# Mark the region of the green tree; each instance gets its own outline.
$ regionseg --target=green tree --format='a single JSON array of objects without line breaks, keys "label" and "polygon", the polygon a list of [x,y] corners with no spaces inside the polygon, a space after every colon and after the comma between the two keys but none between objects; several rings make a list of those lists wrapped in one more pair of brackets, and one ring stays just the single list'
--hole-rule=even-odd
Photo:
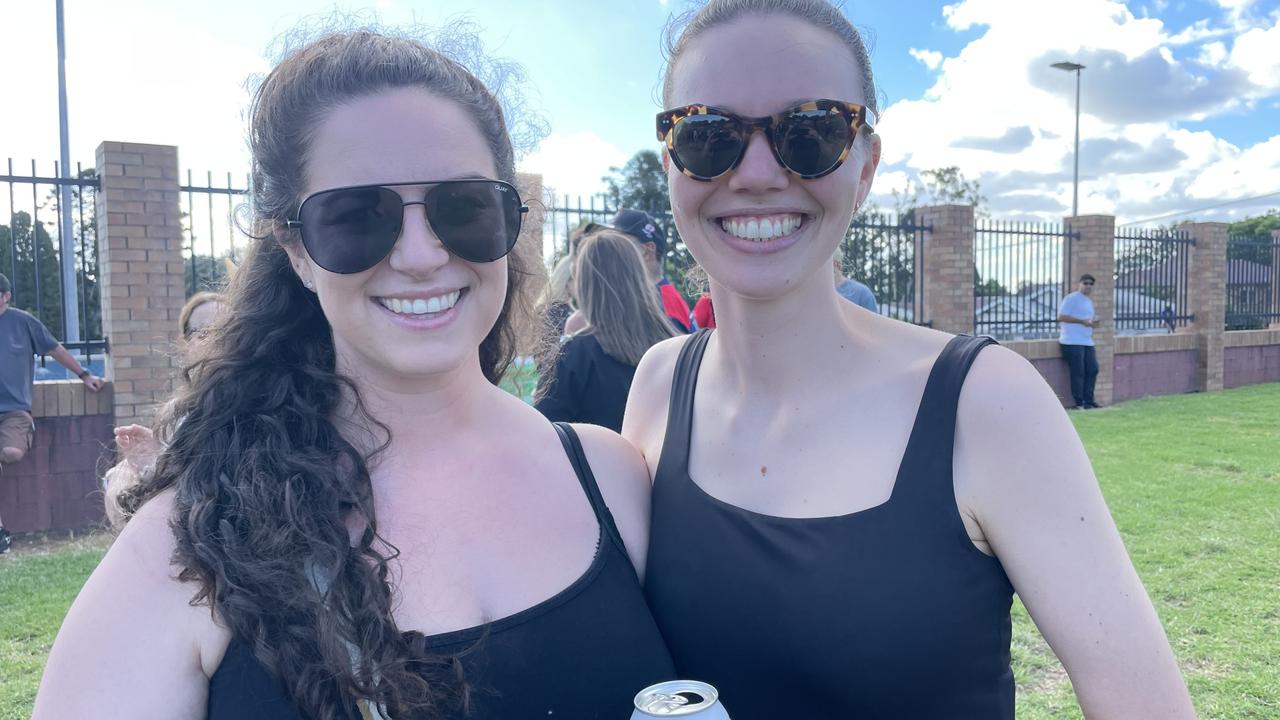
[{"label": "green tree", "polygon": [[37,316],[55,336],[61,338],[63,330],[62,305],[58,254],[44,220],[34,223],[32,214],[25,211],[12,213],[10,225],[0,225],[0,271],[9,276],[13,287],[12,304]]}]

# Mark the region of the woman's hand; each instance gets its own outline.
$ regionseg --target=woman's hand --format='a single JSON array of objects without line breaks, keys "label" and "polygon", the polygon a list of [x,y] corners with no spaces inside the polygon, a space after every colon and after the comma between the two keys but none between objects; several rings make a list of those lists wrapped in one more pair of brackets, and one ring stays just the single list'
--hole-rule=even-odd
[{"label": "woman's hand", "polygon": [[114,435],[117,446],[122,454],[122,461],[129,464],[136,471],[140,471],[154,463],[161,450],[159,443],[155,439],[153,431],[149,427],[134,424],[114,428]]}]

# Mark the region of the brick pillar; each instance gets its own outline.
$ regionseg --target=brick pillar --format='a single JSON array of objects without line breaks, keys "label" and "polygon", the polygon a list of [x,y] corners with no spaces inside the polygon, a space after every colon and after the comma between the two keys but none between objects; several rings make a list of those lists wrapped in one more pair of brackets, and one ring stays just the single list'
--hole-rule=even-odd
[{"label": "brick pillar", "polygon": [[135,143],[103,142],[96,151],[97,172],[101,183],[97,198],[97,213],[104,333],[110,344],[107,375],[114,381],[114,413],[116,424],[149,423],[156,409],[171,393],[177,365],[175,355],[178,316],[185,299],[181,245],[177,147]]},{"label": "brick pillar", "polygon": [[1099,370],[1095,386],[1095,400],[1101,405],[1109,405],[1114,401],[1115,310],[1115,217],[1105,215],[1087,215],[1064,218],[1064,227],[1080,235],[1069,240],[1070,275],[1066,279],[1069,290],[1075,291],[1080,276],[1087,273],[1095,276],[1095,286],[1091,296],[1100,324],[1092,330]]},{"label": "brick pillar", "polygon": [[1179,226],[1196,240],[1192,248],[1189,272],[1189,304],[1195,319],[1191,329],[1198,334],[1198,361],[1197,388],[1201,391],[1221,390],[1223,386],[1227,267],[1226,254],[1228,235],[1227,223],[1185,223]]},{"label": "brick pillar", "polygon": [[917,313],[923,307],[923,319],[930,322],[933,329],[960,334],[973,333],[975,308],[974,208],[970,205],[940,205],[918,208],[915,215],[917,224],[933,227],[925,234],[922,248],[917,249],[917,257],[921,258],[921,270],[924,280],[923,303],[917,304]]}]

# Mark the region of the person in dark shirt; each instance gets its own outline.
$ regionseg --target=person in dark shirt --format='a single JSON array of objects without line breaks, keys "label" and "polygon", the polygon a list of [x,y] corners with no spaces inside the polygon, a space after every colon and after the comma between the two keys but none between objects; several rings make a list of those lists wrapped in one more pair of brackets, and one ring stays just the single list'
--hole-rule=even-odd
[{"label": "person in dark shirt", "polygon": [[620,431],[627,397],[636,366],[650,346],[676,334],[651,290],[638,250],[627,237],[615,231],[601,231],[588,236],[578,249],[572,280],[574,291],[586,324],[582,330],[565,341],[551,369],[544,366],[535,406],[552,421],[592,423]]}]

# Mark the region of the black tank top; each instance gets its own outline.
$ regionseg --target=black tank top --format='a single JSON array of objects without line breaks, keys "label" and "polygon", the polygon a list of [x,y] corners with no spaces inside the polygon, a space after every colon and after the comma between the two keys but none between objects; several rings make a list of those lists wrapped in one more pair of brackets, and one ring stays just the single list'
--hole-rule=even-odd
[{"label": "black tank top", "polygon": [[[515,718],[615,720],[629,716],[634,695],[648,685],[675,677],[672,661],[643,598],[638,579],[612,517],[603,500],[574,430],[566,425],[556,424],[560,438],[599,521],[602,537],[595,557],[588,571],[561,593],[524,611],[478,627],[421,638],[429,650],[437,655],[458,656],[472,690],[470,713],[444,716],[479,720]],[[234,637],[209,684],[208,711],[209,720],[299,720],[303,717],[282,686],[253,655],[249,643]],[[349,717],[361,717],[354,708]]]},{"label": "black tank top", "polygon": [[685,344],[675,368],[667,432],[655,480],[646,594],[681,676],[715,684],[733,720],[791,719],[1000,720],[1014,715],[1014,683],[1010,665],[1010,611],[1012,588],[999,562],[973,547],[956,506],[952,482],[952,457],[959,391],[972,362],[989,339],[956,336],[935,361],[889,501],[878,506],[843,516],[795,519],[763,515],[725,503],[706,493],[690,479],[688,465],[696,375],[711,331],[702,331]]}]

